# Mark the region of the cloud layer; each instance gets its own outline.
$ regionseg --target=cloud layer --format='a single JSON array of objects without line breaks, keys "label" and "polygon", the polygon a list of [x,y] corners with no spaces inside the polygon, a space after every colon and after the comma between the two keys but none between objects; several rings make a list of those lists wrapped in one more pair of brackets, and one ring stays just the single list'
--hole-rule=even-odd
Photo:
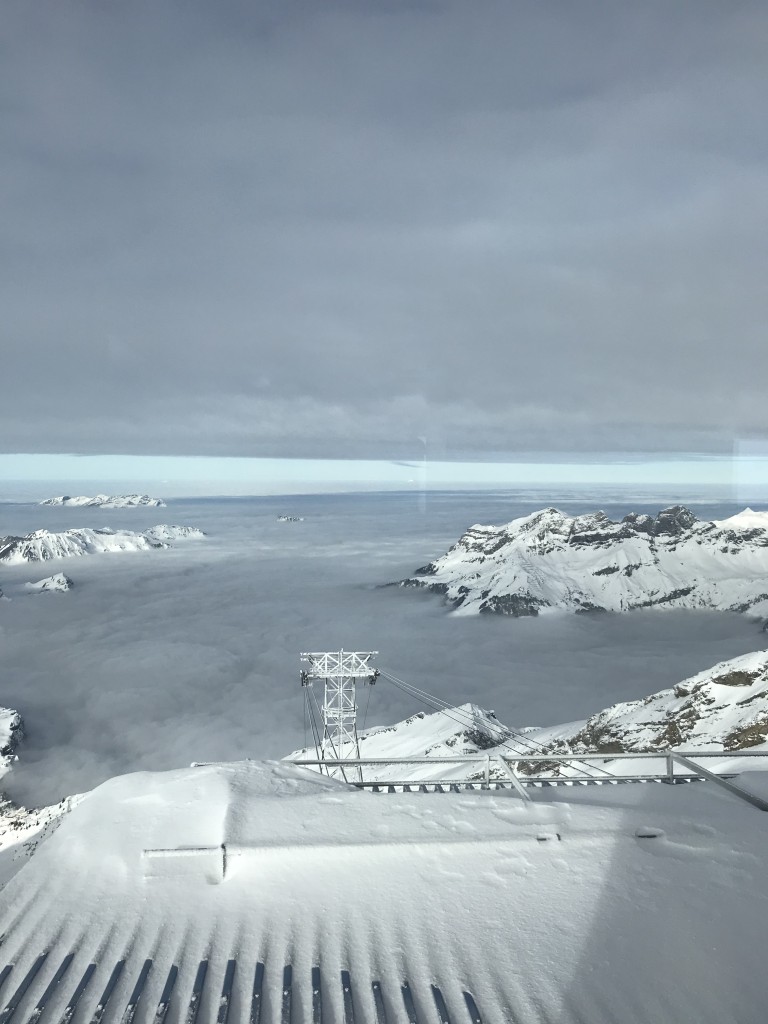
[{"label": "cloud layer", "polygon": [[4,450],[315,456],[410,457],[420,453],[422,436],[447,457],[538,449],[727,451],[737,437],[766,432],[762,384],[766,376],[768,148],[762,122],[768,99],[768,12],[759,0],[729,3],[572,4],[407,2],[247,3],[241,0],[114,4],[11,0],[3,19],[0,292],[3,304],[0,436]]},{"label": "cloud layer", "polygon": [[[0,603],[3,674],[0,703],[20,710],[29,732],[7,784],[10,795],[31,806],[52,801],[126,771],[174,768],[199,760],[280,757],[305,743],[298,654],[302,650],[348,649],[379,650],[378,664],[453,704],[471,701],[492,709],[510,726],[547,725],[582,718],[616,701],[641,698],[726,658],[765,646],[765,634],[747,618],[713,613],[637,612],[622,616],[548,616],[520,621],[496,616],[450,617],[437,597],[377,584],[401,578],[444,551],[472,521],[503,522],[542,505],[510,502],[509,496],[475,494],[464,497],[385,495],[172,501],[161,519],[204,527],[210,537],[192,547],[71,559],[63,566],[75,585],[66,595],[17,594],[18,584],[50,575],[56,565],[4,567],[0,583],[13,600]],[[105,524],[139,530],[161,521],[156,510],[111,511],[17,506],[4,507],[2,532]],[[382,680],[371,693],[367,725],[396,722],[423,708]],[[305,515],[301,523],[278,523],[279,513]],[[629,508],[605,505],[614,518]]]}]

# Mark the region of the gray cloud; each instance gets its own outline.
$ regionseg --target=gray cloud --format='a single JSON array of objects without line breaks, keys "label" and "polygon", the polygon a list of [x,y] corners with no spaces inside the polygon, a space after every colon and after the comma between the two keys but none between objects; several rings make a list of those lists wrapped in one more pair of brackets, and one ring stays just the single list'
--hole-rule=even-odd
[{"label": "gray cloud", "polygon": [[447,455],[531,449],[727,451],[739,435],[766,433],[762,380],[766,377],[768,141],[761,124],[767,100],[768,15],[762,3],[483,3],[147,3],[42,2],[8,4],[2,31],[2,165],[0,438],[4,449],[401,457],[420,453],[420,434]]}]

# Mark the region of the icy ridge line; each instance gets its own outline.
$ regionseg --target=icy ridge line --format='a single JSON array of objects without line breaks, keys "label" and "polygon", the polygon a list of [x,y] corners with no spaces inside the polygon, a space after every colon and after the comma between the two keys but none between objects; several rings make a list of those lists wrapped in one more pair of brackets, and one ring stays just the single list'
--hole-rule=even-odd
[{"label": "icy ridge line", "polygon": [[166,503],[161,499],[144,494],[116,495],[99,494],[93,497],[85,496],[73,496],[65,495],[52,497],[39,503],[43,506],[68,507],[130,508],[135,507],[166,507]]},{"label": "icy ridge line", "polygon": [[92,554],[125,551],[138,551],[171,547],[173,541],[204,538],[205,534],[197,528],[182,526],[159,525],[142,532],[135,532],[123,530],[79,528],[57,533],[39,530],[22,537],[9,536],[0,538],[0,562],[8,564],[19,564]]},{"label": "icy ridge line", "polygon": [[700,521],[690,509],[677,505],[662,510],[657,516],[632,513],[615,523],[603,511],[570,517],[551,507],[501,526],[473,525],[448,552],[397,585],[419,587],[443,595],[448,604],[466,614],[491,612],[517,616],[536,615],[546,609],[622,612],[644,607],[705,608],[747,613],[768,620],[768,512],[745,511],[724,521]]}]

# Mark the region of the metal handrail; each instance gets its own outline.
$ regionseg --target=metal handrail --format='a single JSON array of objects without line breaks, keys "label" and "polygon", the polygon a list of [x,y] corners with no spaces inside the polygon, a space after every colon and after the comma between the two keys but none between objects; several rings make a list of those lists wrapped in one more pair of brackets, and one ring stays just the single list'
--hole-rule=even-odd
[{"label": "metal handrail", "polygon": [[[612,761],[628,759],[666,759],[671,753],[677,757],[696,758],[719,758],[724,759],[756,757],[768,758],[768,750],[758,751],[721,751],[677,750],[673,748],[666,748],[657,751],[641,752],[546,754],[519,754],[512,752],[503,755],[505,760],[515,762],[559,762]],[[464,756],[426,756],[335,759],[331,758],[297,759],[288,758],[282,759],[296,765],[313,766],[325,765],[330,767],[399,764],[485,763],[488,755],[477,755],[469,754]]]},{"label": "metal handrail", "polygon": [[[458,756],[327,759],[283,759],[297,766],[318,768],[355,767],[401,765],[480,764],[484,768],[482,779],[429,779],[352,781],[357,788],[367,789],[375,787],[450,786],[475,784],[488,789],[491,783],[500,784],[497,778],[491,779],[491,766],[498,766],[506,777],[504,783],[513,787],[523,799],[531,799],[525,788],[547,783],[562,785],[601,782],[609,784],[649,781],[670,783],[702,779],[713,783],[761,810],[768,811],[768,801],[739,787],[730,781],[734,773],[725,778],[696,763],[693,759],[716,757],[725,760],[748,758],[768,758],[768,751],[684,751],[668,748],[659,751],[637,752],[566,754],[542,754],[472,755]],[[583,764],[587,762],[612,762],[626,759],[661,760],[665,763],[665,774],[652,773],[616,776],[605,773],[602,778],[584,774],[576,776],[558,777],[535,775],[520,776],[513,766],[523,763]],[[687,769],[691,774],[675,774],[675,764]]]}]

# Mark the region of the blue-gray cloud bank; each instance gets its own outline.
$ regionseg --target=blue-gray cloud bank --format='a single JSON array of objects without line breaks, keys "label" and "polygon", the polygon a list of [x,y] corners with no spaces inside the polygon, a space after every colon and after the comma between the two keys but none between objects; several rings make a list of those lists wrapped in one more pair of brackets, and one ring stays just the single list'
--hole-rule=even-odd
[{"label": "blue-gray cloud bank", "polygon": [[768,9],[763,2],[500,2],[240,2],[8,0],[2,18],[2,117],[0,442],[4,450],[389,458],[418,457],[426,436],[435,456],[468,457],[527,450],[728,451],[735,438],[765,434],[768,166],[764,113],[768,103]]}]

